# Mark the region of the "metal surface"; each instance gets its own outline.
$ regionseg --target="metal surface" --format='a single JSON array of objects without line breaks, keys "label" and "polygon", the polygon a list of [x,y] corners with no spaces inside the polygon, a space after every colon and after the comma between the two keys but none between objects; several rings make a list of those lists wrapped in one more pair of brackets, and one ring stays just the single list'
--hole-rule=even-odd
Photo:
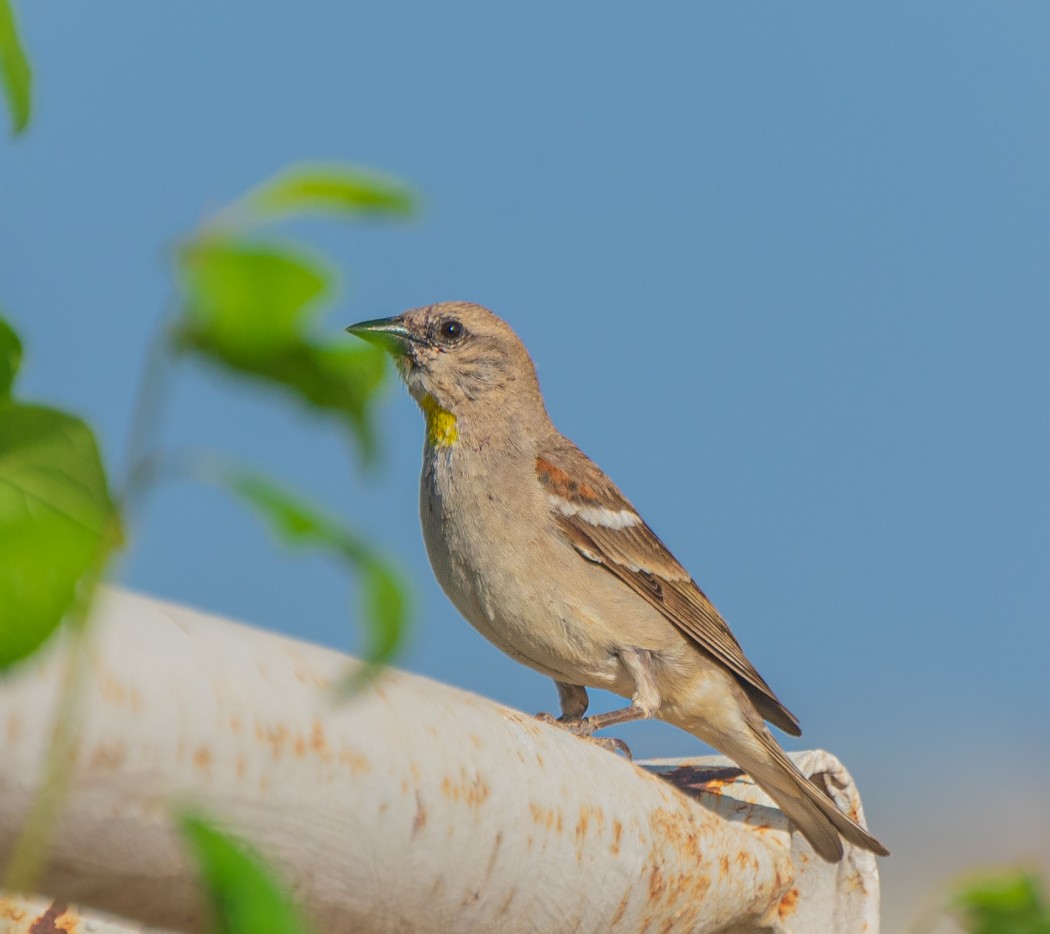
[{"label": "metal surface", "polygon": [[[426,679],[392,670],[352,701],[336,702],[328,688],[343,681],[352,661],[337,653],[145,597],[111,589],[97,612],[79,750],[42,889],[49,897],[101,909],[152,927],[204,931],[208,922],[188,863],[170,825],[171,805],[193,803],[246,838],[278,867],[320,931],[540,931],[876,931],[877,876],[871,855],[850,851],[839,868],[820,862],[750,782],[715,778],[664,763],[675,784],[704,786],[687,795],[645,769],[528,716]],[[37,783],[61,666],[57,646],[42,660],[0,683],[0,721],[5,753],[0,765],[0,860],[6,860]],[[860,814],[856,791],[832,756],[802,753],[803,769],[838,774],[848,806]]]}]

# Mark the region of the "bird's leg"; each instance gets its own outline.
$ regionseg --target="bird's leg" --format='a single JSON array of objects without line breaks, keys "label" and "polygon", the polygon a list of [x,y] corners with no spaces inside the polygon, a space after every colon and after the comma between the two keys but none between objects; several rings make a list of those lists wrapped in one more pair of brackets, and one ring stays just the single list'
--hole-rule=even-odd
[{"label": "bird's leg", "polygon": [[560,727],[575,735],[589,740],[610,751],[621,751],[628,759],[632,758],[630,750],[622,740],[609,738],[596,738],[592,736],[594,729],[590,722],[593,718],[583,719],[589,702],[585,687],[555,680],[562,714],[557,720],[549,714],[542,713],[537,715],[537,719]]},{"label": "bird's leg", "polygon": [[561,716],[557,718],[546,712],[536,714],[536,718],[545,722],[560,725],[567,729],[571,729],[583,722],[583,716],[587,709],[589,701],[585,687],[555,680],[555,684],[558,692]]},{"label": "bird's leg", "polygon": [[618,653],[621,662],[631,676],[635,686],[631,705],[624,708],[588,717],[583,722],[591,733],[616,725],[652,717],[660,707],[661,698],[652,670],[652,657],[650,652],[635,648],[627,648]]},{"label": "bird's leg", "polygon": [[560,722],[580,721],[588,708],[589,701],[586,689],[581,686],[555,680],[561,711]]},{"label": "bird's leg", "polygon": [[630,760],[632,756],[628,746],[621,740],[613,738],[593,738],[596,731],[623,723],[650,718],[660,708],[661,700],[652,669],[652,657],[650,652],[635,648],[629,648],[618,651],[618,656],[634,682],[635,688],[630,706],[620,709],[584,718],[583,714],[587,708],[587,697],[585,688],[556,681],[563,714],[557,721],[548,715],[540,715],[540,719],[557,724],[575,735],[589,739],[612,751],[621,750]]}]

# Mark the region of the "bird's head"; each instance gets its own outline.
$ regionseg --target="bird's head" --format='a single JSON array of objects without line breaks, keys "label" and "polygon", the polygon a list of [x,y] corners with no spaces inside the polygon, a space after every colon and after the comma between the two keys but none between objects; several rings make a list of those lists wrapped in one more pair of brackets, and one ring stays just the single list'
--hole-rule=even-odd
[{"label": "bird's head", "polygon": [[542,405],[534,366],[520,339],[506,323],[482,306],[466,302],[447,302],[410,310],[393,317],[362,322],[346,328],[350,333],[380,346],[392,355],[410,393],[426,412],[434,407],[457,418],[485,410],[489,421],[496,411],[506,416],[521,405]]}]

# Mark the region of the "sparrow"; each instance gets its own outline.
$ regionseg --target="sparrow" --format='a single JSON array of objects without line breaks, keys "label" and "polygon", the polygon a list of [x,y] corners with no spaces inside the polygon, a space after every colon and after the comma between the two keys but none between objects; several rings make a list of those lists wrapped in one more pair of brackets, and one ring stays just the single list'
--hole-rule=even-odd
[{"label": "sparrow", "polygon": [[[547,413],[533,361],[513,329],[487,309],[467,302],[448,302],[409,310],[398,316],[354,324],[346,330],[387,350],[426,421],[419,508],[425,545],[436,579],[459,612],[482,634],[510,657],[555,680],[564,725],[584,734],[629,721],[655,717],[678,726],[731,758],[759,784],[822,858],[832,863],[843,857],[842,839],[879,855],[889,855],[883,845],[837,807],[824,790],[802,775],[771,734],[766,722],[793,736],[801,735],[800,725],[749,661],[717,609],[607,475],[554,427]],[[630,700],[628,707],[586,718],[589,688],[605,689]]]}]

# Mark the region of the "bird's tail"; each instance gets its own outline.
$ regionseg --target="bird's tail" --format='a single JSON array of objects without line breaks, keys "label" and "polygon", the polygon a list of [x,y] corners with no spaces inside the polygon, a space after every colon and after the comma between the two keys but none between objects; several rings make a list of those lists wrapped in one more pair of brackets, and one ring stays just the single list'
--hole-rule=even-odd
[{"label": "bird's tail", "polygon": [[824,860],[835,862],[842,858],[843,850],[840,836],[856,846],[882,856],[889,855],[889,851],[875,838],[840,810],[825,792],[802,774],[763,725],[751,731],[755,743],[748,743],[745,747],[726,751],[767,793]]}]

